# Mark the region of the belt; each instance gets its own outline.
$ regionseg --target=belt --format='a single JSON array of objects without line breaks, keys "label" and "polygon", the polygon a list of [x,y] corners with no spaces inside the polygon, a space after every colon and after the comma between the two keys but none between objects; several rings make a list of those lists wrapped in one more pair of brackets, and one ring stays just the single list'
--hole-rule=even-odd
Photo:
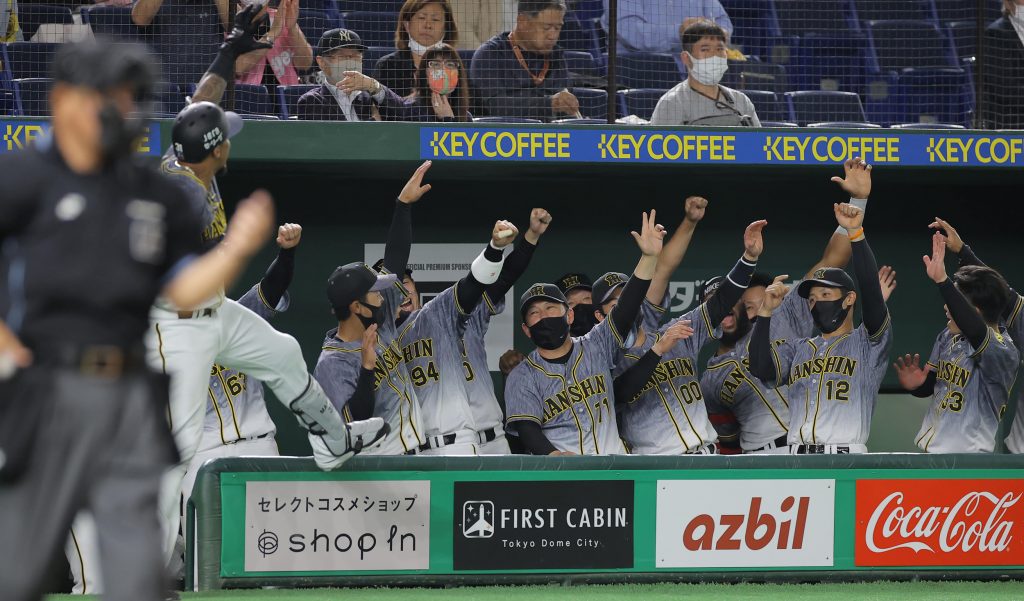
[{"label": "belt", "polygon": [[268,432],[263,434],[255,436],[246,437],[234,440],[226,443],[227,444],[235,444],[241,442],[257,440],[268,438],[274,434],[273,432]]},{"label": "belt", "polygon": [[845,445],[826,445],[822,444],[816,445],[798,445],[796,448],[795,454],[848,454],[851,452],[849,446]]},{"label": "belt", "polygon": [[[426,450],[435,449],[454,444],[459,436],[456,432],[450,434],[428,437],[425,443],[418,448],[421,452]],[[482,444],[495,440],[498,436],[497,432],[493,427],[484,431],[474,432],[477,443]]]},{"label": "belt", "polygon": [[116,378],[127,372],[144,370],[146,366],[144,347],[125,348],[114,345],[61,345],[56,347],[40,349],[37,353],[37,362],[41,365],[73,370],[87,376],[103,378]]},{"label": "belt", "polygon": [[179,319],[188,319],[204,317],[210,317],[216,315],[216,309],[212,308],[207,308],[194,311],[177,311],[177,315]]},{"label": "belt", "polygon": [[787,446],[788,442],[788,435],[784,434],[773,440],[759,448],[748,451],[744,451],[744,453],[752,453],[780,448]]}]

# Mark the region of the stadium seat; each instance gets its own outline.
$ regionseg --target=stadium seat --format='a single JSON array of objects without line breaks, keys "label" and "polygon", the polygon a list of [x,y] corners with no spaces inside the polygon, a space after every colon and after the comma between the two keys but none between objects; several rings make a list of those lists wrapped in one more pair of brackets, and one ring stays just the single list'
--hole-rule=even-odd
[{"label": "stadium seat", "polygon": [[376,65],[379,59],[388,54],[394,52],[394,47],[374,46],[367,49],[363,54],[363,73],[378,77],[376,70]]},{"label": "stadium seat", "polygon": [[175,114],[185,107],[185,95],[176,83],[163,82],[156,85],[156,105],[153,110],[162,113],[170,113]]},{"label": "stadium seat", "polygon": [[762,127],[798,127],[797,123],[787,122],[765,121],[761,121]]},{"label": "stadium seat", "polygon": [[871,123],[853,122],[823,122],[819,123],[810,123],[806,127],[815,128],[842,129],[855,129],[876,128],[880,128],[880,125]]},{"label": "stadium seat", "polygon": [[[315,48],[317,43],[324,32],[339,26],[337,19],[333,19],[323,10],[307,9],[304,5],[299,12],[298,25],[308,42]],[[376,45],[369,42],[363,36],[363,43],[369,46]]]},{"label": "stadium seat", "polygon": [[357,11],[355,12],[373,11],[398,13],[404,3],[404,0],[335,0],[331,0],[331,3],[336,4],[339,11],[343,13]]},{"label": "stadium seat", "polygon": [[569,50],[587,52],[596,58],[600,56],[601,51],[596,26],[594,20],[580,20],[571,15],[566,15],[558,44],[563,50]]},{"label": "stadium seat", "polygon": [[624,116],[635,115],[649,121],[659,100],[668,91],[664,89],[631,89],[617,92],[620,110]]},{"label": "stadium seat", "polygon": [[279,114],[283,119],[287,119],[297,114],[295,108],[299,98],[305,93],[312,89],[319,87],[313,84],[300,84],[298,85],[286,85],[277,87]]},{"label": "stadium seat", "polygon": [[865,85],[870,65],[867,40],[860,32],[811,32],[798,37],[787,38],[776,42],[772,49],[772,62],[783,66],[786,70],[790,89],[834,91],[861,91]]},{"label": "stadium seat", "polygon": [[560,119],[552,121],[552,123],[559,124],[600,124],[607,125],[607,119],[581,118],[570,118],[568,119]]},{"label": "stadium seat", "polygon": [[11,79],[41,78],[50,77],[50,67],[55,53],[59,45],[50,43],[14,42],[6,44],[4,48],[5,56],[3,61]]},{"label": "stadium seat", "polygon": [[787,104],[777,95],[773,92],[768,91],[746,90],[744,92],[750,99],[754,106],[760,121],[783,122],[790,122],[792,119]]},{"label": "stadium seat", "polygon": [[616,70],[616,79],[619,85],[626,88],[652,88],[669,89],[677,85],[686,78],[685,69],[677,55],[665,53],[642,53],[622,52],[617,55]]},{"label": "stadium seat", "polygon": [[965,129],[964,125],[937,123],[906,123],[902,124],[895,124],[890,127],[893,129],[961,129]]},{"label": "stadium seat", "polygon": [[361,11],[353,11],[342,14],[343,26],[358,33],[366,46],[382,46],[393,47],[395,31],[397,26],[397,13],[393,12]]},{"label": "stadium seat", "polygon": [[[330,26],[328,29],[338,26],[340,22],[340,13],[343,12],[339,5],[339,1],[335,0],[303,0],[301,8],[302,11],[309,9],[320,11],[326,13]],[[388,10],[387,5],[395,0],[373,0],[374,5],[382,8],[375,8],[369,10]],[[316,40],[308,40],[315,45]],[[349,10],[360,10],[357,8],[350,8]],[[401,3],[397,4],[400,8]],[[393,9],[397,12],[398,8]]]},{"label": "stadium seat", "polygon": [[600,69],[594,57],[589,52],[575,51],[566,51],[564,54],[568,69],[570,73],[582,75],[590,77],[596,77],[600,76]]},{"label": "stadium seat", "polygon": [[94,34],[111,36],[123,39],[128,39],[136,41],[141,40],[141,33],[139,29],[131,20],[131,8],[124,7],[95,6],[97,7],[83,7],[81,14],[83,23],[90,25]]},{"label": "stadium seat", "polygon": [[242,115],[270,115],[274,113],[274,101],[266,86],[262,85],[242,84],[235,84],[234,95],[234,111]]},{"label": "stadium seat", "polygon": [[925,122],[946,123],[969,125],[974,108],[973,85],[967,72],[959,68],[941,68],[939,69],[907,69],[899,74],[892,99],[894,108],[883,122],[887,124],[894,123]]},{"label": "stadium seat", "polygon": [[934,24],[938,22],[936,11],[932,0],[854,0],[854,7],[859,21],[863,24],[873,21],[882,20],[912,20],[927,21]]},{"label": "stadium seat", "polygon": [[[975,20],[978,15],[978,0],[934,0],[940,23],[948,23],[956,21]],[[985,0],[982,20],[986,25],[1000,17],[1002,4],[999,0]]]},{"label": "stadium seat", "polygon": [[473,119],[474,122],[481,123],[510,123],[533,124],[538,124],[542,123],[540,120],[536,119],[513,117],[496,117],[490,116],[488,117],[477,117]]},{"label": "stadium seat", "polygon": [[607,107],[608,97],[606,91],[586,88],[572,88],[571,91],[579,101],[581,114],[584,118],[607,119]]},{"label": "stadium seat", "polygon": [[589,20],[600,19],[604,13],[604,5],[602,0],[569,0],[568,5],[570,13],[579,20]]},{"label": "stadium seat", "polygon": [[14,114],[16,105],[13,91],[0,90],[0,115],[6,116],[10,116]]},{"label": "stadium seat", "polygon": [[64,6],[44,4],[32,4],[23,2],[18,4],[17,16],[25,41],[29,40],[36,32],[40,25],[47,23],[70,24],[74,22],[70,9]]},{"label": "stadium seat", "polygon": [[961,61],[977,56],[977,23],[974,21],[959,21],[947,23],[946,27],[953,42],[957,58]]},{"label": "stadium seat", "polygon": [[779,28],[782,36],[801,36],[809,32],[821,32],[846,33],[860,31],[850,0],[774,0]]},{"label": "stadium seat", "polygon": [[721,83],[725,86],[743,91],[752,90],[761,90],[773,92],[779,94],[791,90],[787,73],[785,66],[769,63],[749,61],[745,62],[729,62],[729,68]]},{"label": "stadium seat", "polygon": [[784,94],[796,123],[803,126],[809,123],[832,122],[840,121],[847,122],[868,122],[861,101],[857,94],[851,92],[797,91]]},{"label": "stadium seat", "polygon": [[731,44],[738,46],[745,54],[757,56],[766,60],[770,55],[770,50],[773,41],[781,36],[774,0],[722,0],[722,4],[735,28],[730,39]]},{"label": "stadium seat", "polygon": [[873,21],[868,23],[867,30],[873,70],[877,72],[899,71],[910,68],[958,67],[958,63],[948,31],[939,29],[935,24],[921,21]]},{"label": "stadium seat", "polygon": [[22,78],[13,81],[15,101],[18,115],[25,117],[50,117],[50,111],[48,99],[49,92],[52,85],[52,78]]}]

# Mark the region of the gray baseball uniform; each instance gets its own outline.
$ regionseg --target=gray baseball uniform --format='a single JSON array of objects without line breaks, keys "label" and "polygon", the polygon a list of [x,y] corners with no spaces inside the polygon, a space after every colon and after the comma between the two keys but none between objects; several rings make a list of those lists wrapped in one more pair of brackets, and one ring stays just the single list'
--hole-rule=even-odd
[{"label": "gray baseball uniform", "polygon": [[[1009,433],[1005,440],[1007,448],[1011,453],[1024,454],[1024,383],[1020,378],[1021,373],[1019,370],[1016,388],[1016,414]],[[1011,337],[1017,346],[1019,352],[1024,344],[1024,296],[1018,295],[1014,302],[1014,306],[1005,323]]]},{"label": "gray baseball uniform", "polygon": [[[667,292],[661,305],[653,304],[646,298],[642,301],[638,322],[640,326],[647,335],[643,345],[634,346],[638,335],[637,327],[632,328],[626,340],[626,347],[618,350],[614,368],[612,374],[616,379],[632,365],[652,346],[662,321],[667,312],[670,300]],[[634,355],[627,358],[627,354]]]},{"label": "gray baseball uniform", "polygon": [[[397,329],[393,319],[386,319],[377,334],[373,416],[382,417],[390,426],[392,434],[380,445],[363,451],[364,454],[396,455],[412,452],[424,443],[420,405],[398,341]],[[361,341],[345,342],[336,337],[337,327],[327,333],[314,374],[328,396],[348,422],[353,418],[345,406],[358,384],[361,365]],[[394,316],[406,293],[399,281],[381,292],[383,299],[382,310],[386,316]]]},{"label": "gray baseball uniform", "polygon": [[949,453],[992,452],[1001,410],[1006,404],[1020,358],[1019,353],[1004,328],[1000,333],[989,328],[984,341],[978,349],[974,349],[964,336],[953,334],[947,327],[936,339],[928,363],[936,373],[932,402],[915,439],[917,446],[926,452]]},{"label": "gray baseball uniform", "polygon": [[585,337],[573,338],[572,350],[566,363],[553,363],[544,359],[536,349],[509,374],[506,384],[505,395],[508,425],[513,428],[516,422],[528,420],[540,424],[545,436],[556,449],[586,455],[626,454],[626,450],[620,438],[616,418],[612,371],[622,340],[609,318],[596,325]]}]

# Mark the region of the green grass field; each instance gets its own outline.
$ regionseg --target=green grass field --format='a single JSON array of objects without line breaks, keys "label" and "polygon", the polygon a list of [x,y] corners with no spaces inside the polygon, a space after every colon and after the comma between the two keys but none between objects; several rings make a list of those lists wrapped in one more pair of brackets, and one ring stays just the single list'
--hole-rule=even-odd
[{"label": "green grass field", "polygon": [[[499,601],[645,601],[649,600],[752,601],[974,601],[1024,601],[1024,582],[874,582],[869,583],[790,585],[762,584],[687,584],[542,586],[437,588],[373,588],[222,591],[181,595],[183,601]],[[82,601],[93,598],[61,595],[48,597],[48,601]]]}]

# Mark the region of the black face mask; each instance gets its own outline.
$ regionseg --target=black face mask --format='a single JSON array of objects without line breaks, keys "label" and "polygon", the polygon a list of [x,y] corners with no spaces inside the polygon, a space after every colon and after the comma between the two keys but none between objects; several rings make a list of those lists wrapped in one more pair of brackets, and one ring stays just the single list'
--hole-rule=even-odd
[{"label": "black face mask", "polygon": [[104,157],[109,161],[113,162],[131,155],[135,142],[145,134],[145,120],[136,116],[124,117],[112,102],[108,102],[100,111],[99,116],[101,127],[101,147]]},{"label": "black face mask", "polygon": [[597,325],[597,321],[594,315],[595,308],[594,304],[580,303],[573,307],[574,315],[574,320],[570,327],[570,332],[573,337],[580,337],[585,335],[590,332],[593,327]]},{"label": "black face mask", "polygon": [[385,324],[386,315],[383,306],[375,306],[359,301],[361,305],[362,305],[371,311],[371,316],[367,317],[357,314],[356,315],[365,327],[363,328],[368,328],[372,325],[377,325],[379,329]]},{"label": "black face mask", "polygon": [[541,319],[529,328],[531,338],[536,345],[541,349],[550,350],[558,349],[565,341],[569,334],[570,327],[566,316],[559,316],[557,317],[549,317]]},{"label": "black face mask", "polygon": [[829,334],[837,330],[843,324],[851,307],[842,307],[843,300],[834,300],[832,301],[816,301],[814,305],[811,309],[811,313],[815,324],[824,334]]},{"label": "black face mask", "polygon": [[734,347],[736,343],[749,333],[752,327],[752,322],[747,316],[745,308],[739,311],[739,315],[736,319],[736,326],[733,333],[723,332],[721,339],[722,344],[729,347]]}]

